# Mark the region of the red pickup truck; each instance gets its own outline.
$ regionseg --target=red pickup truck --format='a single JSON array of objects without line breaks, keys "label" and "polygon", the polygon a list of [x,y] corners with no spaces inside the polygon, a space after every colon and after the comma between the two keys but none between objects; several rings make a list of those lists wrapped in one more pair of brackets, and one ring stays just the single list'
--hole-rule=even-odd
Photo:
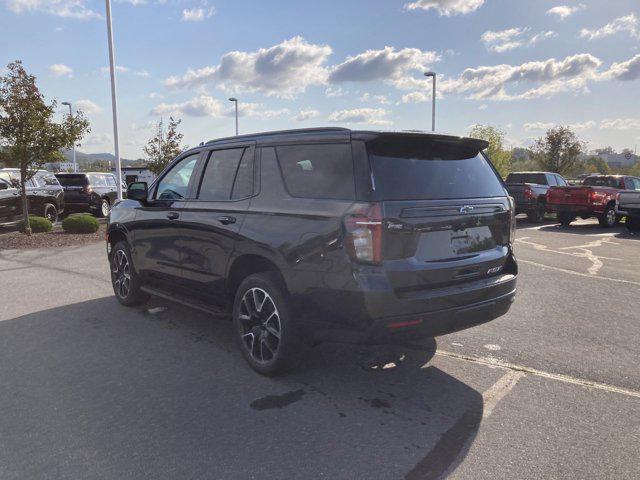
[{"label": "red pickup truck", "polygon": [[556,212],[561,225],[567,226],[578,216],[584,219],[592,217],[597,217],[601,226],[611,228],[621,219],[616,210],[616,204],[620,190],[634,190],[635,177],[616,175],[595,175],[586,178],[581,186],[565,186],[551,187],[547,192],[546,205],[548,210]]}]

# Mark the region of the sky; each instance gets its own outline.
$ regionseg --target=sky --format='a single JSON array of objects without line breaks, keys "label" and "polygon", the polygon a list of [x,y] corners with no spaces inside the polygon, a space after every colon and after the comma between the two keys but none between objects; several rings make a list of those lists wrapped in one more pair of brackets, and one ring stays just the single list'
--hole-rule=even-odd
[{"label": "sky", "polygon": [[[437,130],[464,135],[477,123],[494,125],[505,131],[507,146],[526,146],[554,125],[570,125],[591,149],[610,145],[619,151],[640,144],[640,0],[323,0],[112,0],[121,153],[124,158],[142,158],[142,147],[152,135],[154,122],[173,116],[181,119],[185,145],[194,146],[201,142],[235,134],[233,107],[228,97],[240,99],[240,133],[323,126],[342,126],[357,129],[431,129],[431,80],[422,74],[426,71],[437,72]],[[20,58],[47,98],[70,102],[84,111],[93,126],[79,150],[90,153],[114,151],[104,0],[0,0],[0,71],[7,63]],[[59,106],[59,116],[68,107]]]}]

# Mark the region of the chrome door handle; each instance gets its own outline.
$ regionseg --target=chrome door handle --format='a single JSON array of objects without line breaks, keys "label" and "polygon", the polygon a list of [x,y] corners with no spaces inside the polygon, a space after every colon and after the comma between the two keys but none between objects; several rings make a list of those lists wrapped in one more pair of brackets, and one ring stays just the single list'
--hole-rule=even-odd
[{"label": "chrome door handle", "polygon": [[217,219],[224,225],[233,224],[236,222],[236,218],[235,217],[227,216],[222,216]]},{"label": "chrome door handle", "polygon": [[168,212],[166,216],[167,216],[167,218],[171,220],[175,220],[179,218],[179,216],[180,216],[178,212],[175,212],[171,211],[173,212]]}]

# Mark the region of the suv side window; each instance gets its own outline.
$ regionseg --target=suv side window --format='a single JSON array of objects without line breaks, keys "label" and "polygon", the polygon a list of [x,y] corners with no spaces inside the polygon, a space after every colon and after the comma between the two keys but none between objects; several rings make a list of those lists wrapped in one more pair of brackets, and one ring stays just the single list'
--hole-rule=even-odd
[{"label": "suv side window", "polygon": [[116,186],[117,184],[115,179],[113,175],[106,175],[106,182],[108,186]]},{"label": "suv side window", "polygon": [[255,153],[254,148],[246,148],[243,155],[237,171],[235,180],[231,195],[231,200],[237,200],[249,197],[254,194],[254,161]]},{"label": "suv side window", "polygon": [[91,174],[93,175],[88,175],[89,182],[91,186],[97,187],[106,186],[106,182],[103,175],[99,175]]},{"label": "suv side window", "polygon": [[557,181],[555,175],[551,174],[546,174],[547,185],[550,186],[557,186]]},{"label": "suv side window", "polygon": [[215,201],[228,201],[231,197],[231,191],[238,167],[245,148],[234,148],[236,149],[215,150],[210,153],[202,178],[198,196],[198,200]]},{"label": "suv side window", "polygon": [[158,184],[155,198],[161,200],[180,200],[185,198],[187,194],[190,179],[200,154],[198,153],[184,158],[171,168],[162,178]]},{"label": "suv side window", "polygon": [[287,190],[293,197],[300,197],[326,199],[355,199],[355,185],[352,158],[350,144],[316,144],[312,145],[280,146],[276,148],[276,153]]},{"label": "suv side window", "polygon": [[567,184],[565,180],[559,175],[556,174],[555,176],[556,180],[558,186],[567,186]]}]

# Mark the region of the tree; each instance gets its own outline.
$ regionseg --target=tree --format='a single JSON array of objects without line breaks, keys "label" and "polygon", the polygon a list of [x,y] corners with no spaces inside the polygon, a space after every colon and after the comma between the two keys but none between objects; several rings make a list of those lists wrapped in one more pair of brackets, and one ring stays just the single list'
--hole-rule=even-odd
[{"label": "tree", "polygon": [[37,87],[35,76],[28,74],[19,60],[8,64],[6,76],[0,77],[0,160],[10,166],[20,167],[20,182],[18,186],[21,196],[24,226],[26,235],[31,234],[25,185],[45,163],[60,160],[62,156],[60,150],[71,146],[90,131],[88,122],[80,111],[75,116],[67,115],[62,123],[53,122],[53,117],[58,103],[54,100],[48,105]]},{"label": "tree", "polygon": [[489,146],[486,153],[496,169],[504,179],[511,170],[512,158],[512,153],[503,148],[505,133],[497,128],[487,125],[478,125],[473,126],[468,136],[475,138],[483,139],[489,142]]},{"label": "tree", "polygon": [[175,120],[171,116],[165,132],[164,120],[160,120],[156,125],[154,135],[143,149],[148,161],[148,168],[157,175],[162,172],[167,165],[178,155],[188,147],[180,145],[184,135],[176,130],[182,120]]},{"label": "tree", "polygon": [[614,149],[610,146],[607,146],[607,147],[596,149],[595,152],[597,155],[606,154],[610,154],[612,155],[616,153]]},{"label": "tree", "polygon": [[585,149],[585,145],[568,126],[558,126],[547,131],[545,137],[539,138],[535,143],[533,148],[534,158],[542,170],[563,174],[568,174],[575,170],[580,164],[580,156]]},{"label": "tree", "polygon": [[610,169],[608,164],[601,157],[597,156],[592,156],[584,161],[586,173],[599,173],[606,174],[610,173]]}]

